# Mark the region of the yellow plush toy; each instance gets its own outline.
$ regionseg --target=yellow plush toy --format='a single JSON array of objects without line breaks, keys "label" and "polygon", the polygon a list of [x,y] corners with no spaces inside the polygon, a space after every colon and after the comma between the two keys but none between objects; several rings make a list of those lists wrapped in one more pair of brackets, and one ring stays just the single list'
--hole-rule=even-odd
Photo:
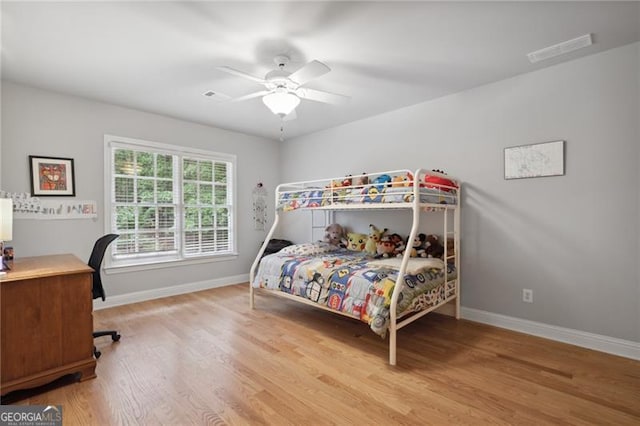
[{"label": "yellow plush toy", "polygon": [[387,230],[387,227],[380,231],[375,225],[371,224],[369,226],[369,234],[366,239],[365,250],[368,254],[373,255],[377,255],[377,245],[380,240],[382,236]]},{"label": "yellow plush toy", "polygon": [[365,234],[349,232],[347,234],[346,249],[353,251],[364,251],[365,247],[368,236]]}]

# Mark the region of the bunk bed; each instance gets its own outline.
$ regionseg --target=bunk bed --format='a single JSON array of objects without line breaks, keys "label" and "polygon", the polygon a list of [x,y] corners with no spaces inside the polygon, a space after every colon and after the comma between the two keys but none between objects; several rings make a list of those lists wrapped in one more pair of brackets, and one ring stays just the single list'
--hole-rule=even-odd
[{"label": "bunk bed", "polygon": [[[275,193],[276,215],[272,226],[252,265],[250,273],[250,308],[255,308],[255,291],[269,291],[274,295],[310,305],[368,323],[372,330],[383,337],[389,333],[389,363],[396,366],[396,343],[398,330],[428,313],[448,304],[451,308],[448,313],[460,318],[460,206],[461,186],[459,180],[437,171],[420,170],[398,170],[367,174],[357,177],[337,178],[280,184]],[[413,241],[425,226],[425,212],[438,212],[442,214],[443,255],[439,258],[416,258],[408,248],[397,257],[378,258],[322,242],[314,242],[289,246],[279,252],[262,257],[266,247],[278,228],[281,216],[293,210],[325,211],[329,223],[333,222],[335,212],[354,210],[361,211],[392,209],[409,210],[412,214],[412,224],[406,241]]]}]

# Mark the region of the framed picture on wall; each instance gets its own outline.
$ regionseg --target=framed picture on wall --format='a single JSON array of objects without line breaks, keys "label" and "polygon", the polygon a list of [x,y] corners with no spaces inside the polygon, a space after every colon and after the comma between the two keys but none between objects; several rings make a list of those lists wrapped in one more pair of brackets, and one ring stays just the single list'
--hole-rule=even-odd
[{"label": "framed picture on wall", "polygon": [[74,160],[69,158],[49,157],[34,156],[29,155],[31,183],[31,196],[75,196],[75,185]]},{"label": "framed picture on wall", "polygon": [[565,141],[556,141],[510,147],[504,149],[504,176],[506,180],[549,176],[560,176],[565,174],[564,165]]}]

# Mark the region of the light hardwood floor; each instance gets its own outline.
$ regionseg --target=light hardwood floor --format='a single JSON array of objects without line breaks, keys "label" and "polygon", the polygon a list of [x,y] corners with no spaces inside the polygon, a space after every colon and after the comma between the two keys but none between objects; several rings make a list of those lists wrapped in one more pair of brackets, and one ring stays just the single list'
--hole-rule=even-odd
[{"label": "light hardwood floor", "polygon": [[56,388],[13,402],[21,404],[63,404],[64,424],[99,425],[144,424],[150,425],[231,424],[315,425],[322,424],[388,425],[397,424],[640,424],[640,362],[432,313],[398,332],[398,367],[388,366],[388,344],[357,321],[259,293],[254,312],[248,309],[248,286],[243,284],[94,312],[96,328],[118,328],[123,336],[118,344],[107,338],[97,341],[103,356],[98,360],[97,379]]}]

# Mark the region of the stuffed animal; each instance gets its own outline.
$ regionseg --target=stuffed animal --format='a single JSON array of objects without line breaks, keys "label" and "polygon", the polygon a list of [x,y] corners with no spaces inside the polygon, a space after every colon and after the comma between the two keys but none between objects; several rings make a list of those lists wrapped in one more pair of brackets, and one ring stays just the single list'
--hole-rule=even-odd
[{"label": "stuffed animal", "polygon": [[363,174],[359,176],[354,177],[353,180],[353,186],[357,188],[363,188],[364,186],[369,184],[369,178],[368,176],[364,171]]},{"label": "stuffed animal", "polygon": [[406,246],[403,239],[399,234],[395,233],[390,235],[389,236],[389,237],[394,246],[393,255],[393,257],[401,257],[406,247]]},{"label": "stuffed animal", "polygon": [[409,172],[405,175],[397,175],[392,178],[391,186],[394,187],[405,187],[413,185],[413,177],[412,173]]},{"label": "stuffed animal", "polygon": [[337,223],[333,223],[326,227],[325,232],[324,238],[324,242],[337,246],[341,246],[343,239],[344,241],[345,233],[343,227]]},{"label": "stuffed animal", "polygon": [[383,193],[375,186],[368,186],[363,189],[362,194],[363,194],[362,201],[364,203],[381,203],[383,199]]},{"label": "stuffed animal", "polygon": [[426,257],[433,258],[438,258],[442,259],[444,252],[444,247],[440,242],[438,236],[433,234],[431,234],[426,237],[425,248]]},{"label": "stuffed animal", "polygon": [[[441,191],[450,192],[455,188],[458,188],[458,185],[452,180],[446,178],[442,175],[447,175],[442,170],[435,169],[431,170],[436,173],[432,174],[427,173],[424,177],[424,182],[420,186],[429,188],[433,188],[441,190]],[[441,186],[454,187],[452,188],[446,188]]]},{"label": "stuffed animal", "polygon": [[423,233],[419,233],[411,242],[407,241],[407,250],[410,250],[410,257],[427,257],[425,245],[427,236]]},{"label": "stuffed animal", "polygon": [[382,236],[380,240],[376,246],[376,258],[388,258],[394,256],[395,245],[392,240],[390,236]]},{"label": "stuffed animal", "polygon": [[366,243],[368,237],[366,234],[356,233],[351,232],[347,233],[346,248],[352,251],[364,251]]},{"label": "stuffed animal", "polygon": [[332,201],[335,202],[344,202],[350,190],[352,183],[352,179],[351,175],[347,175],[343,180],[337,180],[331,181],[331,185],[330,185]]},{"label": "stuffed animal", "polygon": [[375,178],[372,183],[373,183],[380,193],[381,192],[382,192],[386,186],[387,186],[392,182],[392,178],[387,174],[382,174]]},{"label": "stuffed animal", "polygon": [[402,176],[401,175],[397,175],[392,177],[391,187],[402,187],[404,182],[404,180]]},{"label": "stuffed animal", "polygon": [[368,254],[372,255],[376,255],[377,251],[377,244],[380,240],[382,236],[387,230],[387,227],[380,231],[375,225],[371,224],[369,226],[369,233],[366,242],[365,246],[365,250]]}]

